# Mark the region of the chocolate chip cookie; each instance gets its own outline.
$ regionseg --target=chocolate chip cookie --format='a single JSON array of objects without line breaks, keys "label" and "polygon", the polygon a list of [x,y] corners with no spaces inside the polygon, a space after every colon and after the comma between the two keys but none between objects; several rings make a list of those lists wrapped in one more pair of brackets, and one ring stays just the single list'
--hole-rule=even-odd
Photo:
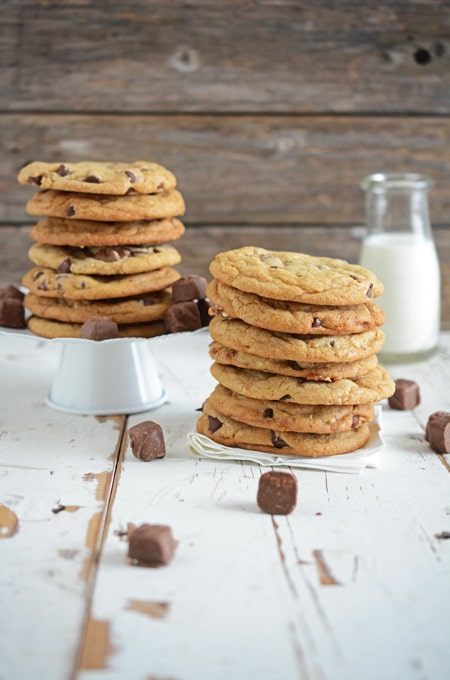
[{"label": "chocolate chip cookie", "polygon": [[197,431],[222,445],[250,450],[258,450],[280,455],[292,455],[308,457],[318,457],[335,455],[353,451],[365,445],[370,437],[370,430],[368,424],[363,424],[358,428],[333,434],[321,434],[303,433],[256,427],[235,420],[219,412],[206,400],[203,408],[203,412],[197,423]]},{"label": "chocolate chip cookie", "polygon": [[379,328],[352,335],[318,336],[300,335],[274,332],[255,327],[239,319],[232,318],[214,317],[209,324],[210,333],[213,339],[230,348],[272,359],[291,360],[299,362],[305,361],[316,363],[339,363],[359,360],[379,352],[384,342],[384,332]]},{"label": "chocolate chip cookie", "polygon": [[175,247],[167,244],[155,245],[94,246],[79,248],[71,246],[54,246],[46,244],[36,243],[29,249],[28,255],[32,262],[39,266],[53,269],[60,273],[66,273],[90,275],[120,275],[133,274],[150,271],[177,264],[181,261],[181,255]]},{"label": "chocolate chip cookie", "polygon": [[166,311],[173,302],[169,289],[132,297],[94,300],[80,300],[65,298],[42,297],[29,292],[25,297],[25,307],[34,314],[40,317],[70,323],[83,323],[94,317],[107,317],[119,324],[126,324],[147,322],[157,320],[162,320]]},{"label": "chocolate chip cookie", "polygon": [[339,380],[343,378],[355,379],[364,375],[373,370],[378,365],[378,357],[374,354],[356,361],[337,363],[314,363],[303,361],[273,359],[262,357],[227,347],[213,340],[209,348],[209,353],[212,359],[218,363],[228,365],[232,365],[236,367],[301,378],[309,380],[332,381]]},{"label": "chocolate chip cookie", "polygon": [[33,240],[45,244],[66,246],[93,247],[126,245],[156,244],[179,239],[185,232],[184,224],[177,218],[169,218],[157,220],[145,220],[122,222],[78,220],[48,217],[41,220],[31,229],[30,235]]},{"label": "chocolate chip cookie", "polygon": [[208,398],[208,402],[219,412],[234,419],[252,426],[282,431],[306,432],[320,434],[329,434],[353,429],[373,420],[374,416],[374,403],[343,405],[303,405],[280,400],[256,399],[234,392],[218,384]]},{"label": "chocolate chip cookie", "polygon": [[363,304],[383,293],[383,285],[373,273],[363,267],[350,264],[343,260],[324,257],[315,257],[308,254],[265,250],[257,247],[247,246],[242,248],[219,253],[210,264],[210,271],[214,278],[240,290],[273,299],[312,304],[337,306]]},{"label": "chocolate chip cookie", "polygon": [[380,401],[392,395],[395,391],[395,385],[387,370],[380,365],[363,377],[354,380],[344,379],[332,382],[312,381],[249,370],[213,363],[211,367],[211,373],[220,384],[232,391],[256,399],[279,400],[298,404],[345,405],[363,404]]},{"label": "chocolate chip cookie", "polygon": [[145,161],[138,161],[130,163],[120,162],[105,162],[93,161],[53,163],[35,161],[28,164],[21,169],[18,175],[18,181],[24,185],[31,185],[46,189],[75,192],[116,195],[124,195],[130,192],[142,194],[149,194],[173,189],[176,185],[176,178],[174,174],[158,163]]},{"label": "chocolate chip cookie", "polygon": [[214,314],[219,315],[224,313],[229,316],[241,319],[254,326],[280,332],[319,335],[335,335],[357,333],[379,327],[384,323],[385,316],[383,311],[373,300],[357,305],[343,305],[339,306],[315,305],[289,301],[272,299],[243,291],[214,279],[207,284],[207,296],[213,304],[211,309]]},{"label": "chocolate chip cookie", "polygon": [[84,300],[98,300],[131,296],[161,290],[171,285],[171,283],[179,278],[180,274],[174,269],[167,267],[144,273],[119,276],[103,276],[83,275],[67,273],[59,273],[52,269],[43,267],[34,267],[24,275],[22,284],[31,292],[38,296]]},{"label": "chocolate chip cookie", "polygon": [[27,212],[32,215],[48,216],[72,219],[100,221],[119,221],[152,220],[183,215],[185,211],[185,205],[183,197],[177,189],[151,194],[131,194],[123,196],[118,196],[95,194],[85,194],[45,189],[37,192],[27,203]]},{"label": "chocolate chip cookie", "polygon": [[[79,338],[83,324],[67,323],[41,318],[37,316],[31,316],[28,321],[28,329],[39,336],[51,339],[56,338]],[[166,333],[165,327],[162,321],[155,321],[146,323],[126,324],[118,325],[118,337],[141,337],[148,338],[158,336]]]}]

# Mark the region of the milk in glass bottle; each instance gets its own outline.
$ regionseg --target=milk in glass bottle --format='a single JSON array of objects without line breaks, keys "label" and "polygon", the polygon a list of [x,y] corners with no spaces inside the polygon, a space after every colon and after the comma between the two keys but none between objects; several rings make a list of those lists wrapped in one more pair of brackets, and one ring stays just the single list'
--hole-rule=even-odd
[{"label": "milk in glass bottle", "polygon": [[391,363],[420,360],[432,354],[437,347],[440,324],[440,278],[439,263],[430,225],[428,206],[428,191],[432,186],[432,180],[422,175],[413,173],[378,173],[366,177],[361,185],[366,194],[366,221],[367,233],[362,243],[359,263],[374,272],[384,285],[384,293],[376,300],[385,311],[386,319],[383,329],[385,333],[385,342],[379,358],[387,363]]}]

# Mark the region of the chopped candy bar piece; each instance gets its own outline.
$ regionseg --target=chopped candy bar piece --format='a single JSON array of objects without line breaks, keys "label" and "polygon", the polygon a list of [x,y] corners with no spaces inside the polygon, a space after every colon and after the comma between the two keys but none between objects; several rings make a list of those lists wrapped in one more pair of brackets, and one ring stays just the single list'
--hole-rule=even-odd
[{"label": "chopped candy bar piece", "polygon": [[128,558],[138,564],[152,566],[159,566],[168,564],[173,556],[177,545],[177,541],[173,537],[170,526],[162,525],[142,524],[131,532],[129,537]]},{"label": "chopped candy bar piece", "polygon": [[269,514],[280,514],[285,515],[291,513],[296,506],[297,496],[297,481],[295,476],[290,473],[278,471],[271,471],[263,474],[260,478],[257,495],[257,504],[262,511]]},{"label": "chopped candy bar piece", "polygon": [[426,428],[426,439],[429,443],[431,448],[438,453],[450,453],[450,412],[438,411],[431,414],[429,417]]},{"label": "chopped candy bar piece", "polygon": [[158,423],[151,421],[144,421],[130,428],[128,432],[132,453],[139,459],[146,461],[164,457],[166,452],[164,436],[162,428]]},{"label": "chopped candy bar piece", "polygon": [[418,384],[415,381],[402,379],[397,379],[395,382],[395,392],[388,400],[389,405],[392,409],[401,410],[411,410],[420,403],[420,392]]}]

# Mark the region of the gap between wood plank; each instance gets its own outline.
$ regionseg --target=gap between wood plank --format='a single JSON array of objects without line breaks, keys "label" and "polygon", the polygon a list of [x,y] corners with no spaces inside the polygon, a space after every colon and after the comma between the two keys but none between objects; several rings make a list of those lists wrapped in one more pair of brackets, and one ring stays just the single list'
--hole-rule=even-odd
[{"label": "gap between wood plank", "polygon": [[[85,599],[86,605],[84,619],[80,634],[78,647],[75,658],[73,670],[70,676],[70,680],[76,680],[79,671],[91,668],[90,661],[96,662],[98,655],[89,636],[89,631],[94,629],[90,627],[92,606],[99,564],[110,523],[112,510],[120,477],[127,444],[127,432],[128,416],[124,414],[122,428],[118,438],[117,448],[108,491],[105,503],[96,546],[92,558],[90,572],[87,579]],[[94,664],[92,668],[99,668]]]}]

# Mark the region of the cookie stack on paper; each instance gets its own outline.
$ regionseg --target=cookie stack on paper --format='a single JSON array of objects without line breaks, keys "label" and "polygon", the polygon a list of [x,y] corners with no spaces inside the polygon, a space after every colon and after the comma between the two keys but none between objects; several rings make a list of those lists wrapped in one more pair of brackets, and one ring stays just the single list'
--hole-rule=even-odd
[{"label": "cookie stack on paper", "polygon": [[274,252],[255,247],[245,247],[218,254],[209,266],[214,279],[208,284],[207,293],[214,316],[210,324],[212,365],[211,372],[219,383],[204,404],[197,426],[197,431],[223,445],[275,453],[316,457],[350,452],[366,444],[370,436],[369,423],[374,419],[374,403],[394,394],[395,385],[387,371],[378,363],[377,354],[383,345],[384,334],[380,327],[384,321],[384,314],[374,300],[383,290],[382,283],[368,270],[341,260],[315,257],[300,253]]},{"label": "cookie stack on paper", "polygon": [[27,203],[27,213],[42,217],[30,232],[35,242],[28,253],[34,267],[23,277],[23,285],[29,290],[24,305],[33,313],[28,323],[30,330],[43,337],[78,337],[82,323],[95,316],[107,317],[119,324],[119,337],[150,337],[166,332],[162,318],[172,302],[169,286],[181,276],[174,267],[182,257],[172,243],[184,234],[185,227],[178,217],[185,213],[184,198],[176,188],[176,176],[158,163],[140,161],[132,163],[103,162],[53,163],[33,162],[21,169],[18,182],[40,188]]}]

